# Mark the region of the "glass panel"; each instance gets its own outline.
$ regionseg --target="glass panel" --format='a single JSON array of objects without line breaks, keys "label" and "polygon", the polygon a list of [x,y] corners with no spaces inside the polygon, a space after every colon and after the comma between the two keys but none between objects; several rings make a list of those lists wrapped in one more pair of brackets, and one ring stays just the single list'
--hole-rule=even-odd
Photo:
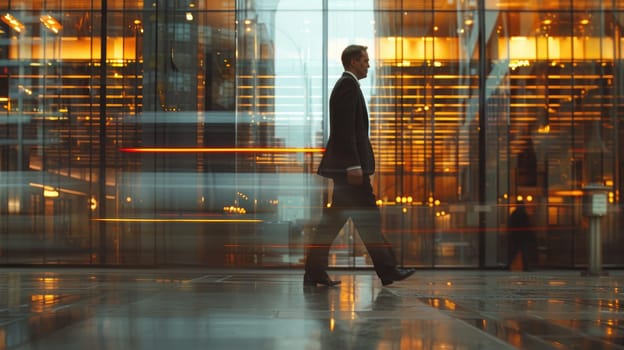
[{"label": "glass panel", "polygon": [[[523,13],[503,12],[498,15],[497,23],[488,45],[492,67],[501,67],[494,79],[488,78],[488,92],[493,91],[496,98],[488,99],[489,123],[497,128],[488,128],[488,169],[497,169],[491,177],[504,181],[498,183],[496,195],[498,203],[510,206],[501,208],[498,227],[508,226],[506,217],[517,205],[517,195],[530,202],[529,212],[536,236],[534,258],[536,264],[551,266],[566,266],[586,263],[588,236],[584,226],[587,219],[582,214],[582,188],[589,183],[607,184],[610,188],[615,182],[612,155],[617,153],[613,148],[617,136],[613,131],[618,112],[613,100],[614,59],[613,28],[618,27],[604,12],[527,12]],[[500,230],[498,234],[500,263],[507,261],[508,231]],[[607,233],[609,242],[618,242],[619,238]]]},{"label": "glass panel", "polygon": [[322,15],[320,2],[307,2],[301,11],[301,2],[294,1],[266,2],[260,1],[255,4],[259,10],[237,13],[238,35],[236,126],[235,145],[240,149],[254,149],[255,153],[238,153],[235,162],[237,172],[232,182],[237,194],[231,205],[243,210],[252,217],[263,221],[246,240],[254,243],[253,259],[261,266],[302,264],[305,240],[311,235],[321,207],[320,179],[315,174],[323,141],[323,66]]},{"label": "glass panel", "polygon": [[83,32],[71,25],[93,19],[82,17],[84,13],[66,12],[11,11],[9,16],[4,17],[2,56],[3,63],[2,90],[3,108],[6,114],[1,156],[2,162],[0,177],[7,190],[2,197],[2,213],[6,216],[2,230],[3,239],[4,261],[12,263],[89,262],[91,258],[90,245],[93,230],[88,219],[91,214],[88,203],[94,192],[89,183],[93,180],[92,155],[88,150],[94,141],[85,131],[92,127],[91,104],[96,93],[90,92],[98,78],[97,70],[88,64],[76,64],[79,59],[90,61],[91,32]]},{"label": "glass panel", "polygon": [[[128,106],[124,126],[136,133],[123,142],[120,151],[123,161],[123,169],[115,174],[117,183],[115,220],[107,224],[110,229],[121,231],[118,255],[122,262],[137,264],[205,264],[220,266],[227,264],[251,264],[253,242],[235,240],[239,237],[247,238],[253,222],[238,219],[239,212],[228,211],[236,197],[233,181],[236,169],[234,154],[225,151],[235,146],[236,124],[235,113],[236,29],[235,14],[225,2],[221,8],[213,6],[207,10],[189,8],[189,3],[167,3],[151,12],[133,13],[126,10],[124,18],[127,35],[138,39],[138,59],[129,63],[137,66],[141,86],[125,85],[129,90],[140,89],[142,93],[136,107]],[[135,96],[130,90],[126,95]]]},{"label": "glass panel", "polygon": [[472,203],[478,200],[478,191],[470,179],[476,175],[477,155],[475,126],[478,120],[475,109],[471,108],[471,101],[478,98],[475,73],[478,67],[467,52],[474,52],[476,45],[471,12],[378,12],[376,21],[379,25],[377,42],[380,54],[378,90],[382,92],[371,103],[372,115],[376,118],[371,132],[378,156],[380,175],[374,180],[385,203],[384,212],[387,218],[386,227],[401,251],[402,261],[408,265],[440,266],[477,264],[478,240],[475,228],[478,223],[472,216]]}]

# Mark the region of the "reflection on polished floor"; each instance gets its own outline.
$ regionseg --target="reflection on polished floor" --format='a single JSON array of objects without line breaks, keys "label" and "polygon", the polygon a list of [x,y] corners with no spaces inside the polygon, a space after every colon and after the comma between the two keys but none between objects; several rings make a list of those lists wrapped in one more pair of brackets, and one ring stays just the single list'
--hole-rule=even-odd
[{"label": "reflection on polished floor", "polygon": [[619,306],[624,296],[624,271],[610,271],[608,276],[584,278],[578,270],[527,272],[446,270],[440,271],[422,270],[406,281],[383,288],[371,270],[331,271],[332,277],[342,279],[343,285],[335,288],[302,286],[302,270],[99,269],[75,269],[5,268],[0,273],[2,313],[0,333],[0,349],[359,349],[624,349],[624,315]]}]

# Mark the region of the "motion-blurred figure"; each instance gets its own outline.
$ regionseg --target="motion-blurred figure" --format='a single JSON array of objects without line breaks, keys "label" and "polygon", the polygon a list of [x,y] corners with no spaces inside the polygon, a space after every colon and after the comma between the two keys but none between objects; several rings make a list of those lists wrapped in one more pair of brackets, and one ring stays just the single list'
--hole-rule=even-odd
[{"label": "motion-blurred figure", "polygon": [[536,237],[530,217],[525,204],[523,200],[519,200],[517,207],[513,211],[510,215],[508,222],[509,235],[508,260],[506,267],[507,271],[511,269],[512,264],[518,253],[520,253],[522,258],[522,269],[525,271],[529,271],[531,267],[530,262],[533,255],[533,249],[536,243]]}]

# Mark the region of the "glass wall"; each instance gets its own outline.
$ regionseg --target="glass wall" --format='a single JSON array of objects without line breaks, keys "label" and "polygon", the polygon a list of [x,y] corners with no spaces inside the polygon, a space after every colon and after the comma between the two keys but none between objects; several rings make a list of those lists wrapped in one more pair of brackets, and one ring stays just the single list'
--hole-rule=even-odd
[{"label": "glass wall", "polygon": [[[328,134],[328,95],[343,70],[339,54],[350,43],[367,45],[372,65],[361,86],[368,103],[377,170],[372,180],[382,214],[384,232],[393,243],[403,266],[495,268],[507,264],[508,217],[521,195],[528,208],[537,240],[532,258],[539,267],[584,267],[587,263],[588,219],[583,210],[583,189],[589,184],[605,186],[608,213],[600,219],[604,265],[622,267],[620,227],[621,143],[622,37],[622,3],[597,1],[508,3],[484,1],[313,0],[141,1],[0,1],[0,136],[0,264],[179,265],[245,267],[302,267],[306,245],[328,200],[327,182],[315,174]],[[372,265],[353,225],[348,221],[331,249],[331,265],[342,267],[367,267]]]}]

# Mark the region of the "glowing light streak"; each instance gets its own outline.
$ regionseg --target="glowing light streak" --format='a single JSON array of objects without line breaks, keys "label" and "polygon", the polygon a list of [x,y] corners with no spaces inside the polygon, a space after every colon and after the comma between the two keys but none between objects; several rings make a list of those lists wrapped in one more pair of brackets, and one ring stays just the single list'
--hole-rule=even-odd
[{"label": "glowing light streak", "polygon": [[[32,182],[28,184],[32,187],[44,189],[44,195],[45,195],[47,191],[52,196],[49,197],[58,197],[58,192],[76,195],[87,195],[83,192],[77,191],[69,189],[55,187],[37,183],[32,183]],[[53,192],[57,192],[57,194],[56,195],[52,195],[52,191]]]},{"label": "glowing light streak", "polygon": [[120,151],[126,153],[320,153],[324,152],[325,148],[286,148],[264,147],[250,147],[248,148],[232,147],[214,148],[184,147],[171,148],[167,147],[140,147],[138,148],[121,148]]},{"label": "glowing light streak", "polygon": [[264,220],[254,219],[169,219],[147,218],[96,218],[91,221],[106,222],[112,222],[123,223],[127,222],[136,223],[262,223]]}]

